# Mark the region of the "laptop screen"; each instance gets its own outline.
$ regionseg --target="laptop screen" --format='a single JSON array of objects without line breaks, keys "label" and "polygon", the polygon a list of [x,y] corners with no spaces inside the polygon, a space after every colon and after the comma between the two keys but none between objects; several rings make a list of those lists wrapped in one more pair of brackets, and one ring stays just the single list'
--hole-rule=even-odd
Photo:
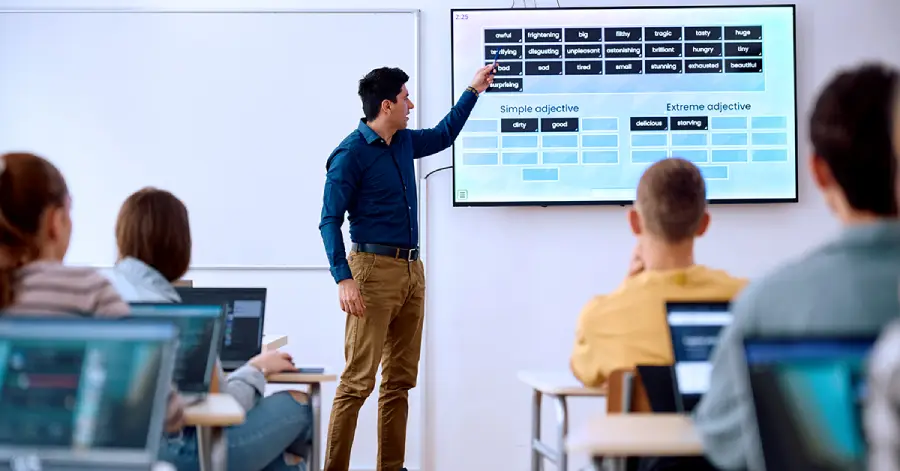
[{"label": "laptop screen", "polygon": [[718,341],[720,331],[731,322],[730,304],[726,302],[668,302],[666,306],[668,323],[673,347],[675,378],[681,395],[701,395],[708,390],[712,367],[710,360],[711,354]]},{"label": "laptop screen", "polygon": [[179,345],[175,363],[174,380],[180,391],[190,393],[205,393],[209,391],[221,340],[225,314],[224,305],[194,305],[163,303],[131,303],[131,316],[123,318],[124,320],[145,321],[163,321],[172,323],[179,329]]},{"label": "laptop screen", "polygon": [[787,339],[746,339],[744,343],[750,382],[766,469],[865,470],[866,448],[862,423],[862,407],[866,396],[865,369],[867,359],[876,338],[869,336],[852,338]]},{"label": "laptop screen", "polygon": [[237,368],[261,352],[267,288],[200,288],[178,287],[176,288],[184,303],[197,304],[217,304],[226,306],[226,315],[225,326],[221,348],[219,353],[224,367],[230,369]]},{"label": "laptop screen", "polygon": [[157,454],[170,383],[176,330],[173,326],[145,324],[139,326],[91,319],[74,321],[52,320],[36,321],[0,320],[0,457],[0,461],[37,452],[43,459],[61,458],[74,452],[98,451],[108,458],[138,455],[150,460]]}]

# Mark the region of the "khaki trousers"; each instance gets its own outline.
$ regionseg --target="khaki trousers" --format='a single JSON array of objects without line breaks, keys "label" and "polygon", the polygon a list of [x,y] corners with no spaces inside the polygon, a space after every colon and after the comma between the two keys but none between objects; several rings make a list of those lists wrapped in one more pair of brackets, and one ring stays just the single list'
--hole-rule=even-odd
[{"label": "khaki trousers", "polygon": [[364,317],[358,318],[347,314],[345,333],[345,355],[346,365],[337,388],[330,419],[324,471],[348,471],[359,410],[374,388],[378,368],[381,363],[382,373],[378,404],[378,442],[377,471],[399,471],[404,464],[408,413],[408,391],[416,385],[423,329],[425,286],[424,268],[421,261],[410,262],[401,259],[361,252],[352,252],[348,259],[353,278],[357,281],[366,307]]}]

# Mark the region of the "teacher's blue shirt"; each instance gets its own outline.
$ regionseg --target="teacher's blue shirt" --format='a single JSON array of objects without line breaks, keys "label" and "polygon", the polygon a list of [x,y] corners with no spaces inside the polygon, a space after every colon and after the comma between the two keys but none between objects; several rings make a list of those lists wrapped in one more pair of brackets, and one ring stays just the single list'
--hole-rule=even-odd
[{"label": "teacher's blue shirt", "polygon": [[362,120],[355,131],[351,132],[331,154],[326,163],[327,171],[320,228],[332,274],[336,282],[352,277],[347,260],[341,229],[345,213],[349,213],[350,233],[352,242],[378,244],[403,248],[418,248],[417,192],[414,159],[431,155],[450,147],[462,129],[477,100],[477,94],[467,90],[442,121],[435,128],[416,130],[400,130],[393,136],[389,145]]}]

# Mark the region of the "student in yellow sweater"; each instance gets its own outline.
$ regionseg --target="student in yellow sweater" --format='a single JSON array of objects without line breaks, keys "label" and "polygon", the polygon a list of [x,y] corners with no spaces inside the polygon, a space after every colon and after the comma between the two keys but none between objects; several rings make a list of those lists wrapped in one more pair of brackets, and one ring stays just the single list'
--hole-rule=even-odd
[{"label": "student in yellow sweater", "polygon": [[575,343],[571,359],[571,368],[576,377],[587,386],[599,386],[605,382],[612,371],[637,365],[667,365],[673,363],[673,353],[665,313],[665,301],[729,301],[745,286],[746,280],[733,277],[723,271],[694,264],[694,240],[706,233],[711,219],[707,211],[705,182],[698,168],[687,160],[668,158],[651,165],[640,178],[635,205],[628,215],[629,223],[637,241],[628,275],[621,285],[612,293],[595,297],[587,303],[579,317]]}]

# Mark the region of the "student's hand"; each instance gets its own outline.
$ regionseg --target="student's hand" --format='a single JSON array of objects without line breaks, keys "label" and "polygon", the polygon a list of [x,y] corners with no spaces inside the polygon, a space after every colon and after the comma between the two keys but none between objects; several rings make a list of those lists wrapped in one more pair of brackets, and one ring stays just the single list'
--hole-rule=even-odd
[{"label": "student's hand", "polygon": [[641,253],[641,248],[638,244],[633,251],[632,257],[629,266],[628,275],[626,276],[630,277],[634,276],[643,272],[645,268]]},{"label": "student's hand", "polygon": [[184,417],[184,405],[182,400],[177,391],[173,390],[169,396],[167,407],[165,426],[166,433],[173,434],[178,432],[185,426]]},{"label": "student's hand", "polygon": [[357,283],[354,279],[350,278],[339,282],[339,297],[341,309],[348,314],[358,317],[363,317],[366,307]]},{"label": "student's hand", "polygon": [[248,363],[259,370],[265,375],[275,374],[285,372],[297,371],[290,354],[276,350],[272,350],[260,354],[252,358]]},{"label": "student's hand", "polygon": [[484,93],[493,81],[494,77],[493,71],[496,66],[496,63],[481,68],[477,71],[471,85],[479,94]]}]

